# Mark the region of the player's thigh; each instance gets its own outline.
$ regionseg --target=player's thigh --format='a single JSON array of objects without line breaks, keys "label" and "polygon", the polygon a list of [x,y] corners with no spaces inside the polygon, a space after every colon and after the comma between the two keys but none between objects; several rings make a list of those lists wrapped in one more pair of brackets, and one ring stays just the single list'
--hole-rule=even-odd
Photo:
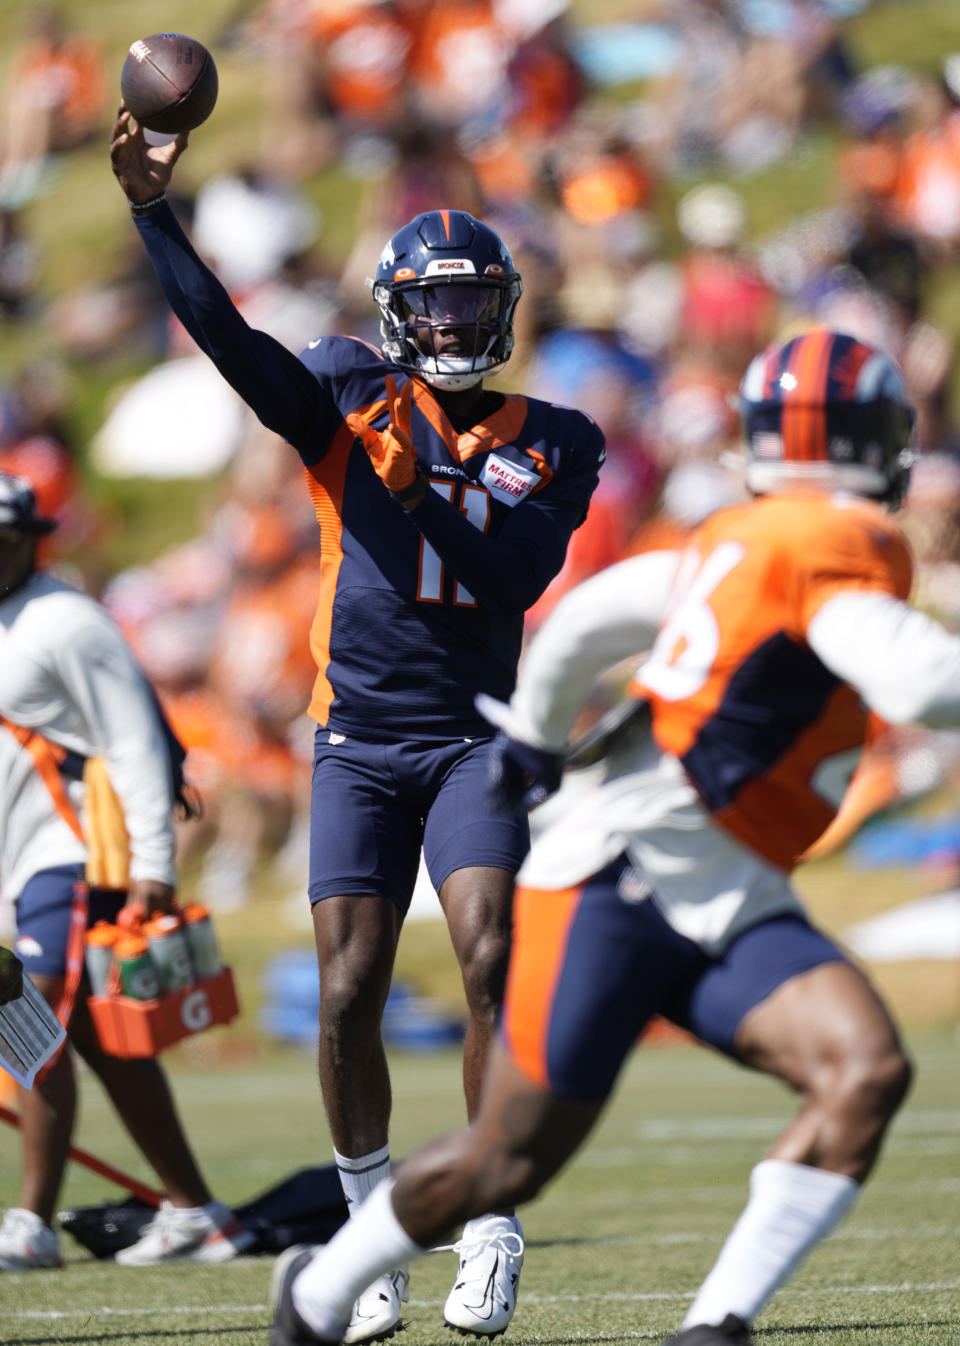
[{"label": "player's thigh", "polygon": [[746,1064],[781,1078],[797,1090],[834,1090],[839,1072],[852,1079],[879,1071],[884,1078],[888,1070],[895,1076],[907,1071],[897,1032],[885,1005],[860,970],[846,961],[830,961],[788,979],[745,1016],[738,1029],[735,1042],[737,1054]]},{"label": "player's thigh", "polygon": [[848,1057],[852,1050],[867,1050],[895,1043],[895,1033],[887,1011],[862,974],[824,933],[815,928],[801,915],[790,913],[761,922],[738,935],[719,958],[712,959],[686,1002],[670,1015],[704,1042],[749,1065],[780,1077],[798,1089],[808,1084],[818,1061]]},{"label": "player's thigh", "polygon": [[[511,875],[516,873],[529,848],[529,827],[526,819],[503,815],[492,808],[487,797],[488,765],[490,738],[466,743],[461,741],[446,748],[437,756],[438,772],[436,788],[426,814],[423,841],[424,860],[433,886],[439,893],[455,871],[472,868],[499,870]],[[495,886],[504,891],[508,885],[501,879]]]},{"label": "player's thigh", "polygon": [[701,974],[707,959],[698,947],[666,924],[645,886],[622,857],[582,884],[562,891],[517,888],[514,903],[513,939],[502,1023],[502,1039],[516,1066],[534,1083],[560,1097],[581,1102],[601,1103],[611,1090],[623,1062],[651,1018],[685,994]]},{"label": "player's thigh", "polygon": [[386,747],[320,731],[317,736],[312,779],[310,837],[309,896],[312,905],[333,896],[374,895],[389,899],[404,914],[410,902],[417,875],[422,837],[422,818],[416,802],[409,802],[387,761]]}]

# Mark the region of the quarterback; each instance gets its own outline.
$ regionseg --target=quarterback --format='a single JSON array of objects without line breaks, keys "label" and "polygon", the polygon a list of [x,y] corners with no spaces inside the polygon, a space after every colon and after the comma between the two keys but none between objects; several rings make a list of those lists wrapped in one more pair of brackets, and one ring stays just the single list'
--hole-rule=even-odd
[{"label": "quarterback", "polygon": [[[590,418],[567,408],[486,389],[482,380],[509,360],[521,281],[505,244],[491,228],[461,210],[438,210],[419,215],[385,244],[372,285],[383,337],[382,350],[341,335],[312,341],[299,358],[247,324],[187,240],[162,196],[185,140],[150,150],[122,106],[111,145],[112,164],[170,304],[198,345],[260,418],[298,451],[321,530],[322,576],[310,639],[318,670],[310,711],[317,723],[312,796],[309,888],[320,973],[320,1078],[338,1166],[352,1213],[389,1172],[390,1083],[379,1030],[401,927],[412,896],[421,850],[444,912],[463,977],[469,1016],[463,1071],[468,1113],[473,1114],[503,992],[514,875],[529,845],[526,818],[495,813],[484,795],[492,729],[475,707],[477,693],[508,698],[514,687],[525,613],[561,568],[571,533],[583,521],[604,454],[604,439]],[[443,1311],[448,1325],[483,1337],[504,1331],[514,1311],[522,1245],[513,1210],[498,1205],[476,1215],[461,1237],[459,1274]],[[402,1261],[359,1291],[345,1336],[353,1343],[389,1336],[397,1329],[408,1280]]]},{"label": "quarterback", "polygon": [[485,707],[502,728],[492,756],[491,790],[508,810],[531,806],[556,791],[574,719],[598,672],[632,653],[649,649],[633,680],[634,709],[612,741],[600,782],[552,801],[559,817],[540,832],[518,877],[513,942],[501,1030],[472,1125],[413,1155],[374,1195],[359,1219],[323,1249],[289,1250],[274,1272],[274,1346],[338,1340],[348,1315],[352,1285],[401,1255],[408,1260],[477,1209],[528,1200],[561,1168],[592,1128],[636,1039],[657,1012],[731,1058],[783,1080],[802,1100],[796,1116],[752,1171],[748,1202],[672,1342],[677,1346],[750,1346],[750,1323],[772,1294],[853,1206],[909,1084],[910,1067],[888,1012],[861,972],[807,919],[788,874],[834,813],[865,738],[869,711],[895,723],[960,724],[960,641],[908,603],[912,558],[891,514],[908,486],[912,416],[898,371],[884,354],[844,334],[814,329],[755,357],[740,388],[751,502],[715,513],[695,531],[684,551],[638,555],[596,576],[564,599],[532,643],[510,704]]}]

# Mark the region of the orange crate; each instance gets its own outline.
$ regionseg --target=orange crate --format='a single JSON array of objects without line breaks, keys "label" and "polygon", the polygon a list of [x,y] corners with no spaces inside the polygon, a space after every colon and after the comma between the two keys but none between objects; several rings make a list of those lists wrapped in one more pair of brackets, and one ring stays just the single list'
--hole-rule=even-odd
[{"label": "orange crate", "polygon": [[103,1049],[112,1055],[123,1058],[151,1057],[185,1038],[216,1025],[230,1022],[239,1014],[239,1008],[232,971],[225,967],[221,972],[157,999],[143,1001],[120,995],[90,996],[87,1003]]}]

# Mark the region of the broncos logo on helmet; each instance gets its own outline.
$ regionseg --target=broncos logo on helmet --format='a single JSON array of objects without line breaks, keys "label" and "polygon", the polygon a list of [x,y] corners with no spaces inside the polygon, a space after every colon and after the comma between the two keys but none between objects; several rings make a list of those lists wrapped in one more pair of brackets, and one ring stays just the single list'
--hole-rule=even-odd
[{"label": "broncos logo on helmet", "polygon": [[816,328],[764,351],[750,363],[740,387],[740,409],[747,446],[746,485],[760,495],[805,485],[819,489],[850,492],[875,498],[897,508],[906,493],[912,459],[909,445],[914,419],[899,370],[885,353],[846,334]]},{"label": "broncos logo on helmet", "polygon": [[393,363],[442,390],[457,390],[473,386],[485,376],[502,368],[513,350],[513,315],[523,287],[507,247],[491,228],[464,211],[437,210],[418,215],[391,238],[382,252],[372,285],[373,297],[380,310],[384,356]]}]

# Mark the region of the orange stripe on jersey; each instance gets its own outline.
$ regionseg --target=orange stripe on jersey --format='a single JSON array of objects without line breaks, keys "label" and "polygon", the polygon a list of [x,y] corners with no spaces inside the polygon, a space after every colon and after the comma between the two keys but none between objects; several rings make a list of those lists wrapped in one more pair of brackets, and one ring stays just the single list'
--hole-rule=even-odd
[{"label": "orange stripe on jersey", "polygon": [[[326,725],[334,692],[327,676],[330,659],[330,640],[333,606],[342,558],[342,510],[347,461],[356,438],[344,422],[336,433],[327,453],[319,463],[305,469],[309,491],[321,531],[320,595],[310,634],[310,645],[318,670],[308,714],[322,726]],[[359,412],[366,419],[370,419],[370,408]],[[373,413],[383,409],[381,403]]]},{"label": "orange stripe on jersey", "polygon": [[547,1053],[550,1015],[572,924],[584,890],[580,887],[557,891],[531,889],[519,886],[514,897],[511,953],[503,1016],[505,1041],[517,1066],[540,1087],[549,1088]]},{"label": "orange stripe on jersey", "polygon": [[413,398],[422,415],[442,439],[452,457],[462,463],[475,454],[494,450],[514,442],[519,434],[528,414],[528,400],[520,395],[506,395],[502,407],[470,430],[458,436],[445,413],[432,395],[427,385],[415,379],[413,383]]}]

